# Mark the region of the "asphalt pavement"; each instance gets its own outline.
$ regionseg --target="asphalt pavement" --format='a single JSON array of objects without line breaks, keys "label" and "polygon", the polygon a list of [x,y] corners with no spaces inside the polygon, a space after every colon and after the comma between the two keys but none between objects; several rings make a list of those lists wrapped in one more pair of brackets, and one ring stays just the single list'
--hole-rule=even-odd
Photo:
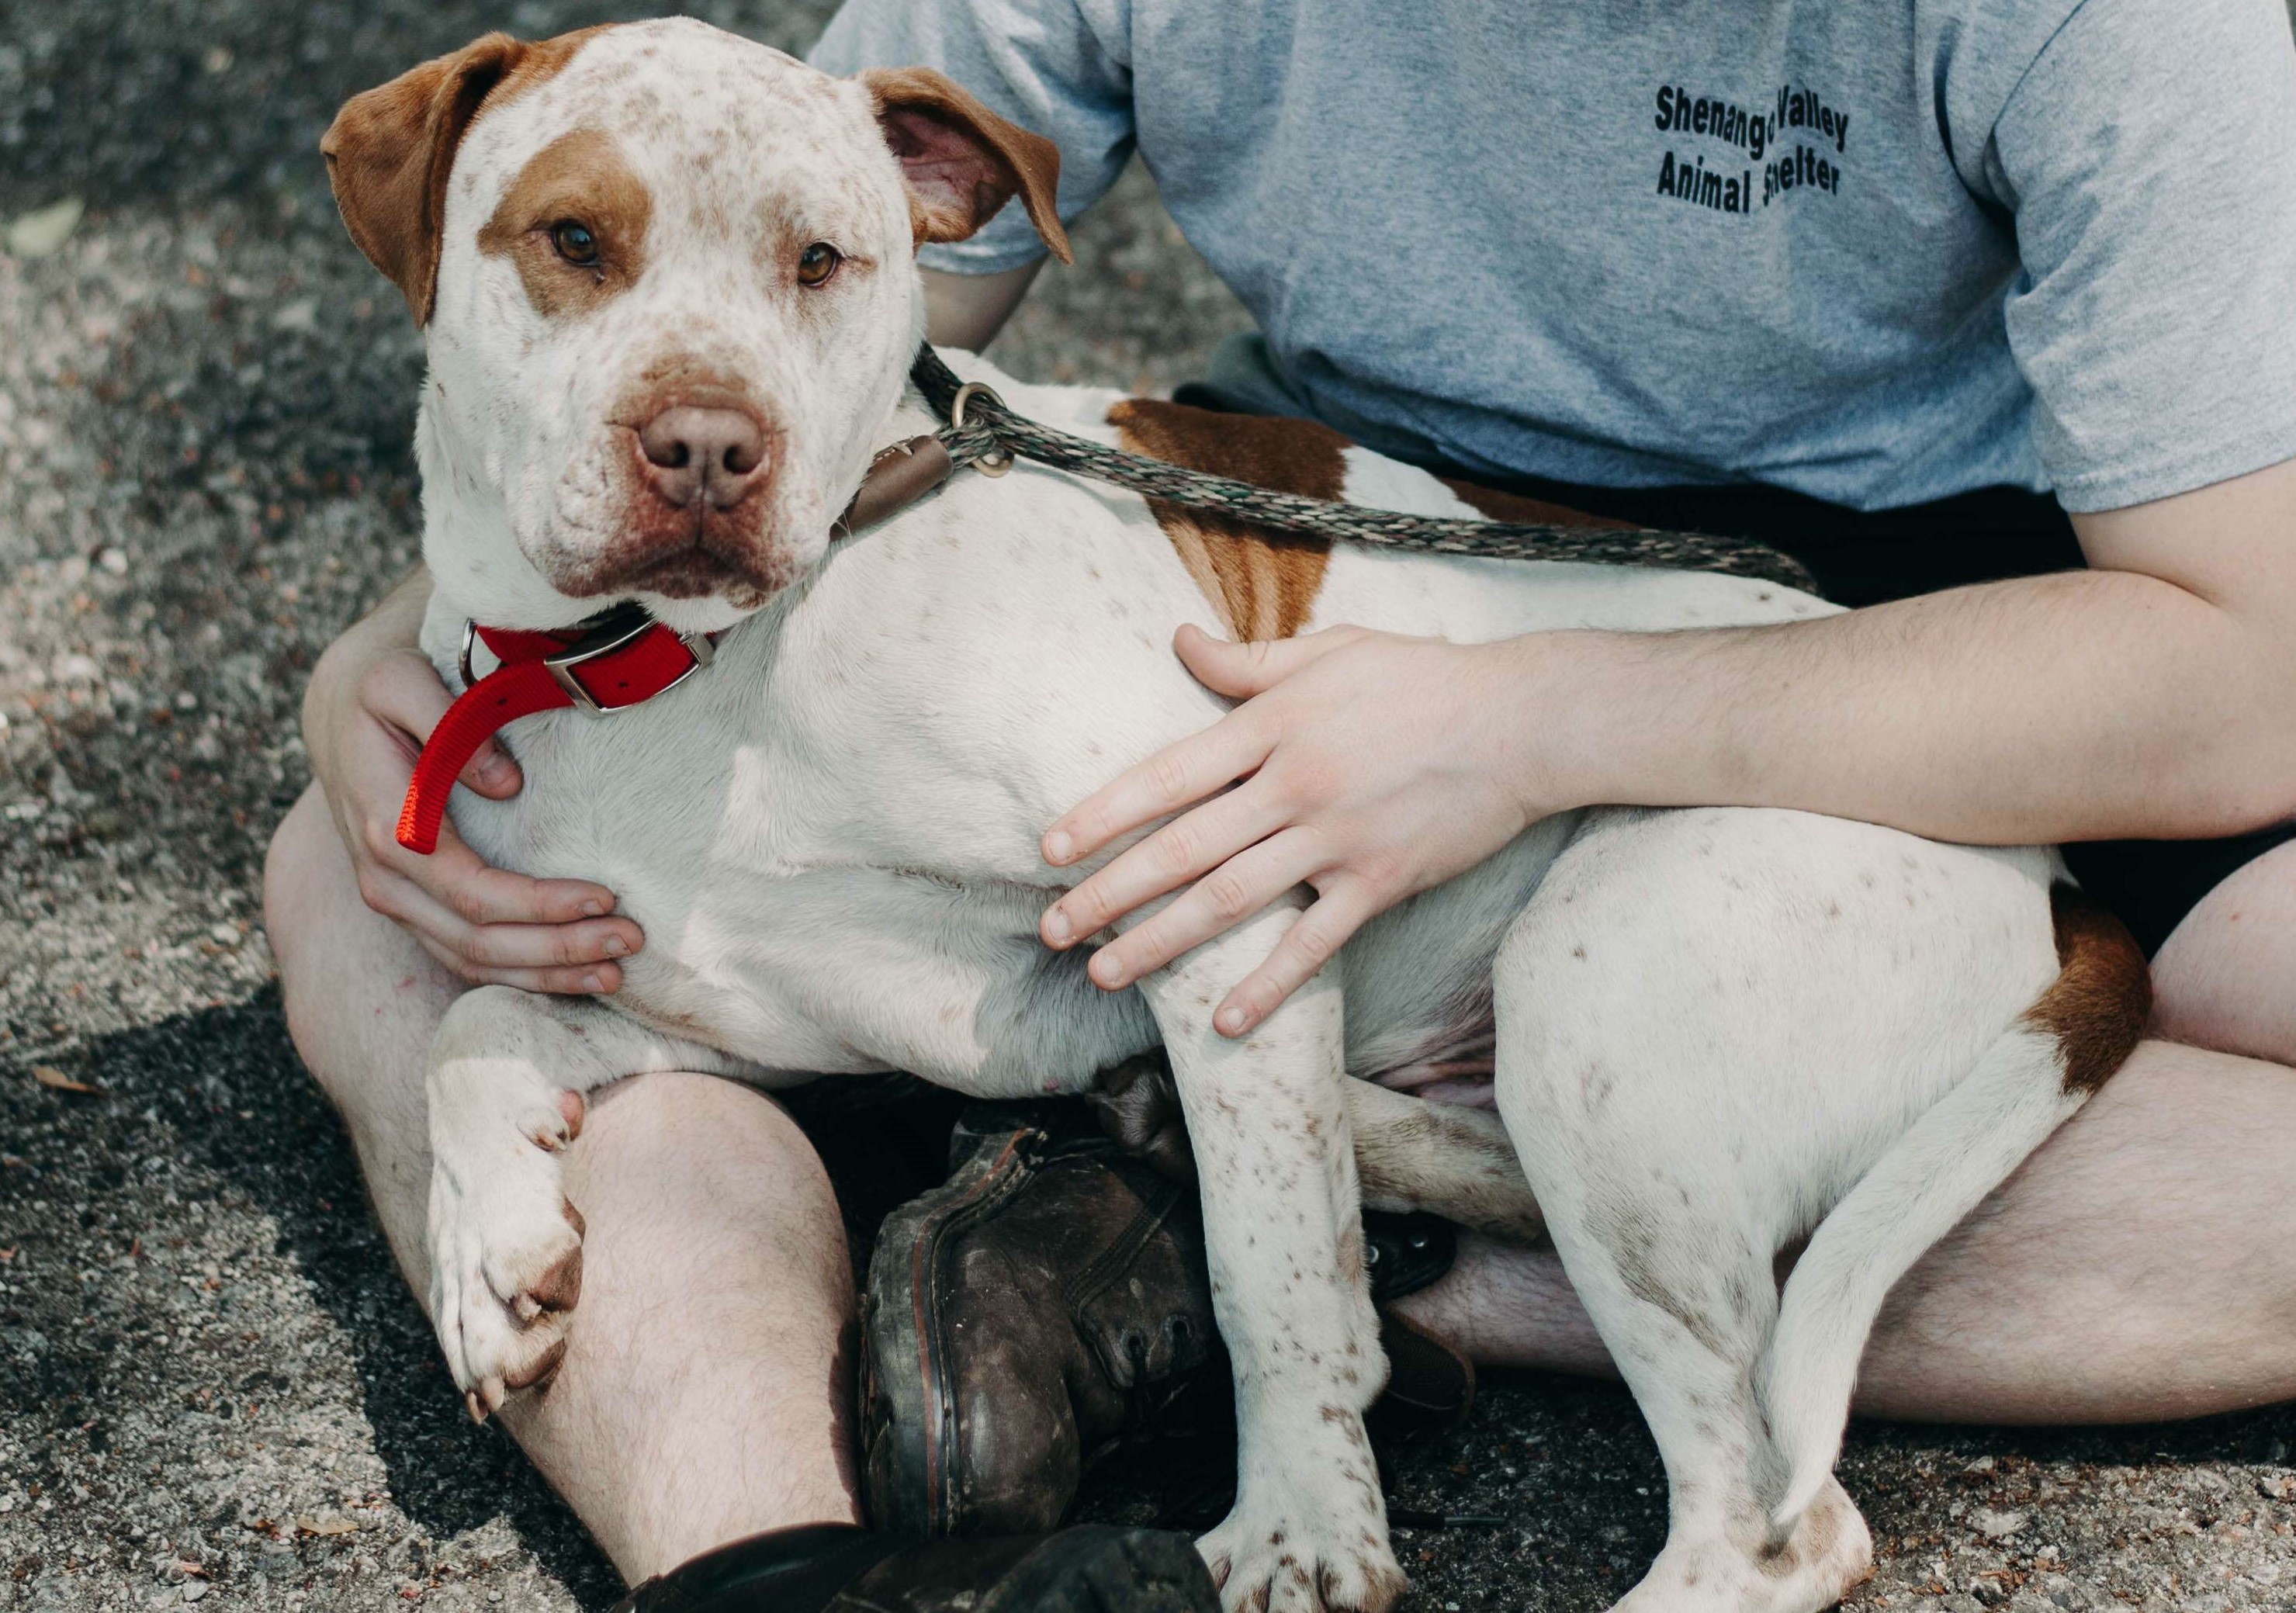
[{"label": "asphalt pavement", "polygon": [[[603,1609],[619,1586],[583,1531],[500,1434],[463,1420],[422,1319],[391,1270],[340,1134],[286,1040],[258,910],[266,837],[308,777],[294,721],[304,677],[323,646],[412,563],[418,547],[409,432],[421,350],[398,299],[348,246],[330,207],[316,142],[341,98],[496,25],[533,37],[651,8],[544,0],[484,8],[452,0],[0,0],[0,1609]],[[2296,1415],[2285,1408],[2185,1426],[2057,1433],[1857,1425],[1841,1470],[1873,1524],[1882,1561],[1857,1609],[2296,1608]],[[1406,1474],[1398,1504],[1461,1523],[1398,1531],[1416,1613],[1601,1609],[1630,1584],[1663,1535],[1663,1479],[1629,1398],[1615,1388],[1524,1374],[1490,1383],[1472,1422]],[[1187,377],[1242,314],[1185,247],[1138,171],[1078,231],[1078,266],[1049,273],[996,355],[1021,374],[1159,389]],[[801,49],[827,8],[749,0],[687,9],[752,37]],[[1143,1517],[1172,1500],[1157,1474],[1117,1470],[1093,1482],[1095,1516]]]}]

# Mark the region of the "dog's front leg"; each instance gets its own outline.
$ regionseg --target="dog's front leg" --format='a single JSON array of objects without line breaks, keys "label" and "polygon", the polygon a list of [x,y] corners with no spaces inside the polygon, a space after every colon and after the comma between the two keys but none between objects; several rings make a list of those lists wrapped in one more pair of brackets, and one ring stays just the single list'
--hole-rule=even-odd
[{"label": "dog's front leg", "polygon": [[433,1164],[429,1227],[431,1318],[456,1383],[475,1419],[499,1408],[507,1393],[545,1381],[564,1353],[567,1322],[579,1295],[583,1223],[562,1192],[558,1153],[580,1133],[587,1090],[625,1076],[671,1069],[734,1074],[734,1064],[720,1053],[662,1036],[586,1000],[536,995],[500,986],[469,991],[451,1008],[434,1036],[426,1081]]},{"label": "dog's front leg", "polygon": [[1201,1544],[1229,1609],[1384,1613],[1406,1587],[1389,1545],[1384,1504],[1362,1416],[1384,1383],[1386,1366],[1365,1281],[1355,1160],[1341,1093],[1343,1051],[1341,990],[1333,979],[1315,979],[1242,1040],[1222,1038],[1211,1027],[1215,1008],[1299,915],[1288,904],[1210,941],[1142,982],[1166,1044],[1191,1134],[1201,1189],[1215,1312],[1233,1362],[1240,1448],[1235,1509]]}]

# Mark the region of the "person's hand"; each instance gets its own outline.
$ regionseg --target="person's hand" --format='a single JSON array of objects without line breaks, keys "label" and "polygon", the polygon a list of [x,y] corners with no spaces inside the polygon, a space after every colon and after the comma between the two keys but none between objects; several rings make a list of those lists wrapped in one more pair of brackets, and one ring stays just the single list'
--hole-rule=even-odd
[{"label": "person's hand", "polygon": [[1119,989],[1307,883],[1316,897],[1264,962],[1232,991],[1215,1016],[1215,1028],[1228,1037],[1246,1034],[1322,966],[1361,924],[1391,905],[1462,872],[1504,846],[1539,815],[1525,805],[1538,791],[1523,785],[1525,710],[1521,643],[1466,646],[1344,626],[1275,643],[1225,643],[1190,626],[1175,641],[1182,662],[1211,690],[1245,701],[1212,726],[1136,766],[1062,816],[1044,836],[1042,856],[1054,867],[1071,865],[1138,827],[1201,801],[1095,872],[1046,912],[1039,932],[1047,945],[1062,949],[1097,933],[1119,917],[1186,884],[1187,892],[1094,954],[1088,975],[1103,989]]},{"label": "person's hand", "polygon": [[[446,823],[434,853],[422,856],[398,845],[395,831],[416,754],[452,700],[430,663],[413,644],[427,587],[400,592],[330,648],[316,668],[304,705],[304,732],[312,766],[348,850],[366,905],[404,926],[431,955],[464,981],[563,994],[611,993],[622,983],[618,959],[636,953],[644,943],[636,924],[613,914],[614,894],[586,880],[533,879],[488,866]],[[472,758],[459,782],[490,798],[506,798],[521,788],[521,773],[504,750],[490,740]]]}]

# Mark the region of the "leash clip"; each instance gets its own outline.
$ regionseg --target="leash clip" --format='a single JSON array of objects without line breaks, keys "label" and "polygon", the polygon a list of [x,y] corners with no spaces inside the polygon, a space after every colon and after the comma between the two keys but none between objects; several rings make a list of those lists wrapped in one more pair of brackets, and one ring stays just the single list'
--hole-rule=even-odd
[{"label": "leash clip", "polygon": [[[964,428],[967,405],[976,397],[982,397],[1000,410],[1009,410],[1001,397],[991,388],[982,383],[968,382],[959,388],[951,403],[950,423],[952,432]],[[972,462],[972,468],[990,478],[1001,477],[1012,468],[1014,457],[1009,449],[999,447]]]}]

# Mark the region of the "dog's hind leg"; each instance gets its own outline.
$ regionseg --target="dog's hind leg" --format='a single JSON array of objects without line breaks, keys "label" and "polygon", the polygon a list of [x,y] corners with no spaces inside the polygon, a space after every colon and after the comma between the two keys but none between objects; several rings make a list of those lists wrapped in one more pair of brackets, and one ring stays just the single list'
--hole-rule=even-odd
[{"label": "dog's hind leg", "polygon": [[1790,1527],[1774,1526],[1770,1502],[1784,1486],[1786,1470],[1764,1421],[1756,1383],[1778,1311],[1772,1246],[1755,1215],[1742,1214],[1662,1150],[1642,1151],[1630,1128],[1605,1139],[1572,1125],[1572,1102],[1538,1092],[1538,1080],[1502,1077],[1503,1102],[1546,1208],[1547,1226],[1573,1285],[1636,1398],[1660,1452],[1670,1491],[1668,1543],[1636,1588],[1618,1605],[1622,1613],[1698,1613],[1724,1607],[1743,1613],[1807,1613],[1830,1605],[1870,1573],[1870,1536],[1857,1511],[1831,1478]]},{"label": "dog's hind leg", "polygon": [[1540,1237],[1546,1224],[1503,1121],[1490,1111],[1428,1101],[1360,1080],[1349,1080],[1342,1086],[1365,1206],[1379,1210],[1431,1213],[1502,1239],[1528,1243]]},{"label": "dog's hind leg", "polygon": [[[1756,1383],[1778,1308],[1769,1241],[1676,1176],[1664,1162],[1637,1160],[1629,1146],[1550,1175],[1532,1165],[1544,1192],[1549,1230],[1573,1284],[1635,1396],[1660,1450],[1670,1491],[1668,1541],[1642,1581],[1618,1606],[1622,1613],[1808,1613],[1832,1604],[1870,1573],[1871,1539],[1858,1511],[1831,1477],[1789,1527],[1773,1523],[1770,1502],[1784,1484],[1786,1468],[1765,1423]],[[1552,1113],[1518,1095],[1508,1106],[1512,1118]],[[1574,1145],[1567,1126],[1548,1134],[1561,1149]]]},{"label": "dog's hind leg", "polygon": [[[1494,966],[1496,1100],[1567,1274],[1652,1429],[1669,1481],[1669,1536],[1646,1576],[1619,1606],[1634,1613],[1812,1613],[1834,1602],[1870,1572],[1870,1537],[1856,1509],[1828,1476],[1804,1511],[1781,1526],[1773,1517],[1790,1469],[1766,1422],[1759,1383],[1780,1312],[1774,1257],[1830,1193],[1810,1093],[1824,1089],[1806,1061],[1784,1055],[1774,1016],[1808,986],[1808,966],[1791,945],[1751,952],[1741,931],[1769,921],[1762,910],[1680,899],[1689,877],[1652,871],[1653,834],[1573,848],[1512,931]],[[1848,1071],[1833,1085],[1856,1091],[1871,1085]]]}]

